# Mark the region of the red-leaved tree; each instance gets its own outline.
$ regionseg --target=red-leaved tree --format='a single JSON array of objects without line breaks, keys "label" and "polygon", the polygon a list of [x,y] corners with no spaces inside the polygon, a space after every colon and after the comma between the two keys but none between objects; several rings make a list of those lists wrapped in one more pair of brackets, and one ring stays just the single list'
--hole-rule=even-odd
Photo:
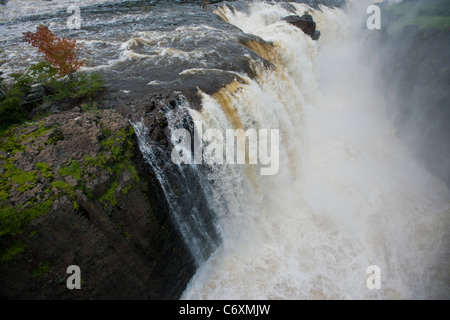
[{"label": "red-leaved tree", "polygon": [[76,40],[72,40],[67,38],[59,38],[49,30],[48,26],[38,25],[36,33],[30,32],[24,33],[24,40],[37,48],[38,52],[44,54],[44,58],[51,66],[57,70],[57,77],[63,77],[67,75],[71,78],[73,74],[84,64],[84,60],[81,61],[77,59],[76,55],[80,48],[80,46],[76,44]]}]

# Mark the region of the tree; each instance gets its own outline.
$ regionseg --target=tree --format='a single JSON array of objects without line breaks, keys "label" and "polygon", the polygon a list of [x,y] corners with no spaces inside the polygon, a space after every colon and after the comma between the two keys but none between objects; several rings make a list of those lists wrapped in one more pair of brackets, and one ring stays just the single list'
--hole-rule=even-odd
[{"label": "tree", "polygon": [[72,79],[74,73],[84,64],[84,60],[81,61],[77,59],[76,55],[80,48],[80,46],[76,44],[76,40],[72,40],[67,38],[59,38],[49,30],[48,26],[38,25],[36,33],[28,32],[24,33],[24,40],[37,48],[38,52],[44,54],[44,58],[51,66],[57,70],[56,76],[60,78],[67,76]]}]

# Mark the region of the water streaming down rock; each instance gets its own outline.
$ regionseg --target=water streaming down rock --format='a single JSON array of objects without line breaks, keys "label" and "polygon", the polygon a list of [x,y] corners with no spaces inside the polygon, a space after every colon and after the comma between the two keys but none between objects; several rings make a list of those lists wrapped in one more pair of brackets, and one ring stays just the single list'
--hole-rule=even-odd
[{"label": "water streaming down rock", "polygon": [[[197,264],[203,263],[217,246],[219,241],[215,219],[214,208],[218,208],[211,195],[212,190],[205,176],[205,170],[201,170],[198,165],[177,165],[172,162],[171,154],[166,148],[159,146],[150,139],[148,130],[143,120],[133,123],[141,151],[152,168],[159,182],[165,198],[175,221],[179,228],[189,249]],[[170,129],[167,133],[169,140],[174,130],[187,128],[193,135],[194,128],[189,113],[189,102],[181,96],[176,106],[162,108]],[[170,141],[174,146],[176,141]],[[183,152],[190,152],[190,150],[183,150]]]},{"label": "water streaming down rock", "polygon": [[[297,29],[279,20],[292,13],[281,5],[254,2],[245,12],[225,6],[219,9],[220,15],[244,31],[261,37],[267,42],[246,44],[274,66],[268,68],[262,61],[253,61],[258,76],[228,87],[216,96],[203,95],[203,111],[191,113],[210,127],[223,129],[239,126],[245,128],[279,128],[281,132],[280,155],[280,172],[274,176],[260,176],[240,166],[227,166],[210,173],[228,207],[226,215],[217,215],[223,241],[206,263],[202,264],[183,295],[183,299],[293,299],[448,298],[448,236],[449,192],[443,183],[418,166],[396,136],[394,129],[386,117],[383,97],[378,94],[373,73],[360,55],[361,51],[345,12],[323,7],[321,11],[299,4],[293,4],[298,15],[310,10],[322,34],[317,43]],[[369,290],[366,285],[367,275],[366,270],[369,265],[378,265],[382,273],[381,290]]]}]

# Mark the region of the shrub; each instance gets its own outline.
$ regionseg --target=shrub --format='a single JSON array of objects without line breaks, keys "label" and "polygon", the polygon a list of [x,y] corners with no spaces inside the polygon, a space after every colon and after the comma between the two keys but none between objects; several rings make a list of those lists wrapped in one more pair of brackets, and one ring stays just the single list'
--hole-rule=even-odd
[{"label": "shrub", "polygon": [[44,54],[44,58],[51,66],[57,70],[56,76],[61,78],[67,75],[70,77],[85,63],[77,59],[76,56],[80,48],[80,46],[76,44],[76,40],[72,40],[67,38],[59,38],[49,30],[47,26],[39,25],[35,33],[31,32],[24,33],[24,40],[37,48],[38,52]]},{"label": "shrub", "polygon": [[21,106],[21,96],[15,92],[8,91],[6,95],[4,100],[0,102],[0,123],[3,128],[11,124],[19,123],[27,119],[27,114],[25,110]]},{"label": "shrub", "polygon": [[0,99],[0,127],[6,127],[9,125],[22,122],[28,118],[28,114],[22,105],[22,101],[24,97],[28,94],[34,81],[33,77],[28,70],[24,74],[18,73],[9,75],[14,79],[14,83],[10,89],[4,93],[4,94]]},{"label": "shrub", "polygon": [[60,80],[52,79],[49,84],[49,89],[52,93],[48,94],[46,97],[46,101],[58,101],[70,99],[71,100],[92,99],[97,93],[101,92],[104,88],[103,81],[100,75],[96,73],[91,73],[87,74],[83,73],[76,76],[71,79],[65,80]]},{"label": "shrub", "polygon": [[[0,131],[13,124],[20,123],[30,118],[29,112],[24,107],[30,109],[34,106],[26,99],[33,85],[38,85],[44,87],[44,93],[43,100],[47,102],[55,102],[65,100],[80,100],[87,99],[91,100],[95,95],[104,89],[103,81],[100,75],[96,73],[88,73],[74,74],[84,63],[84,61],[77,60],[76,55],[80,48],[76,41],[65,38],[59,38],[50,31],[47,26],[39,25],[35,33],[31,32],[24,33],[24,40],[37,48],[38,52],[43,53],[45,61],[38,62],[30,67],[22,74],[11,74],[14,80],[14,84],[8,90],[3,82],[2,73],[0,71]],[[38,95],[38,99],[31,100],[34,105],[39,99]]]}]

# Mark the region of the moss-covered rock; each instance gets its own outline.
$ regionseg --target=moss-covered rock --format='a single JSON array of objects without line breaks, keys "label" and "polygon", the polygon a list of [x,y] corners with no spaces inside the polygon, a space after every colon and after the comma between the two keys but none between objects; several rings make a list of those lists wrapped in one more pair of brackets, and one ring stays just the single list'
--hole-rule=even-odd
[{"label": "moss-covered rock", "polygon": [[[51,115],[39,122],[16,126],[3,134],[0,143],[0,297],[11,299],[149,299],[178,298],[194,270],[192,260],[176,230],[172,225],[167,211],[158,199],[157,185],[150,174],[137,146],[133,128],[127,119],[112,111],[93,108],[83,112],[79,107],[74,110]],[[81,268],[83,283],[81,290],[69,290],[66,286],[66,270],[69,265],[77,265]]]}]

